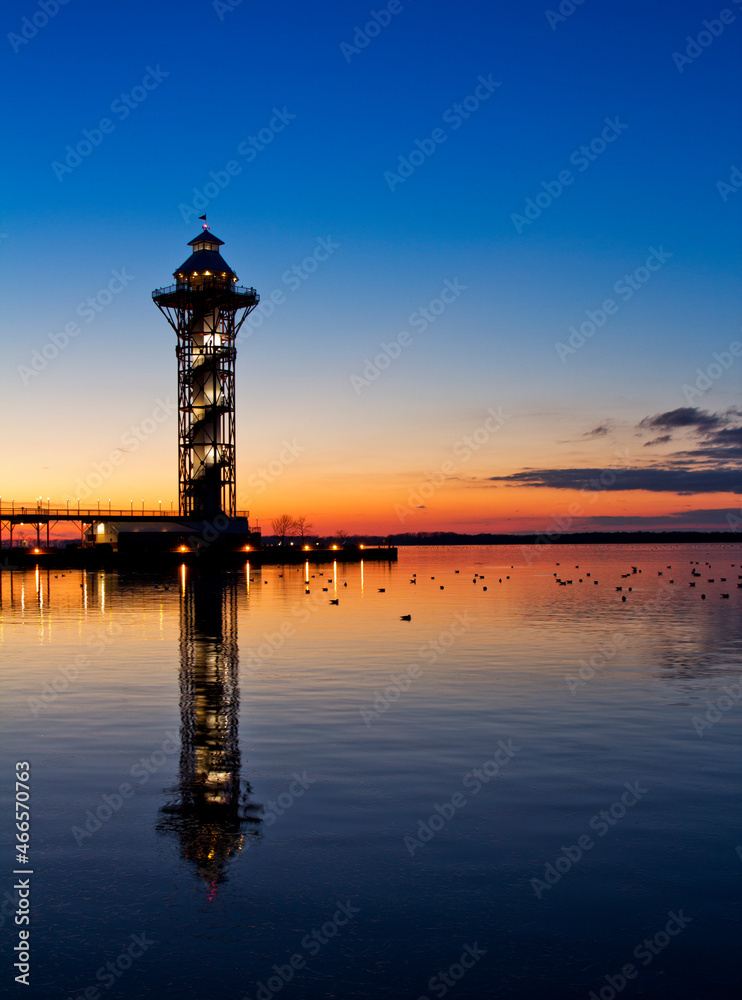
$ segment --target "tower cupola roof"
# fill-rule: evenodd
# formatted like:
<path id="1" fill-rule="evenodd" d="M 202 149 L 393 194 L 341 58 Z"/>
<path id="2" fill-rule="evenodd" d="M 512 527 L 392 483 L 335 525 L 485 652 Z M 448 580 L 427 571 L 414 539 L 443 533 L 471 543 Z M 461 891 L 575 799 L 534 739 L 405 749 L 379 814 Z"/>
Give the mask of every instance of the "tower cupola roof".
<path id="1" fill-rule="evenodd" d="M 216 237 L 207 229 L 202 229 L 204 230 L 187 244 L 190 246 L 194 246 L 201 243 L 210 243 L 217 247 L 223 245 L 225 242 Z"/>
<path id="2" fill-rule="evenodd" d="M 236 275 L 220 254 L 219 249 L 223 242 L 206 229 L 187 244 L 193 248 L 193 254 L 174 272 L 174 277 L 180 281 L 193 275 L 236 279 Z"/>

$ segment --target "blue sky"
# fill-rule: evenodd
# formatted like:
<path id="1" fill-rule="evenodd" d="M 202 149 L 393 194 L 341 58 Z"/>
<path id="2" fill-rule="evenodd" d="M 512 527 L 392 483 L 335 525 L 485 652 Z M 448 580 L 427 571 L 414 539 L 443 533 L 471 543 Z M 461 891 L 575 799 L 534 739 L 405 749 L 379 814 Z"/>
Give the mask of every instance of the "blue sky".
<path id="1" fill-rule="evenodd" d="M 3 494 L 70 496 L 131 426 L 145 419 L 160 398 L 176 397 L 173 335 L 150 301 L 151 289 L 168 283 L 198 228 L 195 194 L 208 186 L 206 212 L 231 267 L 266 299 L 278 288 L 286 299 L 240 346 L 238 361 L 239 480 L 279 453 L 284 439 L 300 438 L 303 456 L 261 495 L 244 497 L 265 519 L 295 505 L 298 490 L 316 520 L 391 531 L 393 503 L 438 467 L 458 437 L 480 424 L 489 407 L 504 406 L 508 424 L 408 526 L 426 530 L 492 522 L 493 529 L 535 526 L 554 511 L 532 490 L 523 523 L 507 513 L 507 489 L 490 480 L 532 469 L 608 467 L 622 448 L 632 466 L 670 467 L 689 451 L 687 438 L 649 449 L 637 435 L 641 420 L 688 405 L 682 390 L 740 335 L 740 191 L 719 189 L 741 165 L 739 111 L 742 4 L 730 1 L 732 24 L 719 21 L 720 4 L 585 1 L 552 27 L 545 4 L 399 0 L 398 4 L 161 2 L 118 5 L 72 0 L 56 8 L 22 0 L 4 7 L 6 135 L 14 138 L 4 162 L 2 419 L 23 425 L 23 433 L 3 446 Z M 126 503 L 130 492 L 173 495 L 177 475 L 174 423 L 164 423 L 101 489 Z M 664 517 L 680 510 L 732 507 L 729 492 L 688 496 L 632 493 L 624 517 Z M 741 360 L 737 359 L 693 404 L 737 426 Z M 585 343 L 562 359 L 556 346 L 611 296 L 619 308 Z M 377 378 L 356 392 L 350 379 L 404 330 L 413 340 Z M 466 288 L 425 330 L 410 325 L 410 315 L 436 298 L 448 280 Z M 72 321 L 81 330 L 39 373 L 27 374 L 31 357 Z M 122 270 L 131 277 L 87 324 L 77 310 Z M 664 261 L 627 299 L 619 299 L 616 284 L 643 267 L 654 249 Z M 338 247 L 298 285 L 285 274 L 313 254 L 320 238 Z M 717 33 L 690 63 L 676 63 L 707 20 Z M 403 182 L 388 182 L 419 143 L 428 151 Z M 545 207 L 528 225 L 515 220 L 537 196 Z M 547 204 L 557 188 L 566 169 L 573 180 Z M 465 120 L 454 107 L 469 98 L 470 114 Z M 618 124 L 600 151 L 606 121 Z M 590 162 L 577 152 L 597 140 Z M 679 432 L 698 436 L 703 426 L 691 423 Z"/>

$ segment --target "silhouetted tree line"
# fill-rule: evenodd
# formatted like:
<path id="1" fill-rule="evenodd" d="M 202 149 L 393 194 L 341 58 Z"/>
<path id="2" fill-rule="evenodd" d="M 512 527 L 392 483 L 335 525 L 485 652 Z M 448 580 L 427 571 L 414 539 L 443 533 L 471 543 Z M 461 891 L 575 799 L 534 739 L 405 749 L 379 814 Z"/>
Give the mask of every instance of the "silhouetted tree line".
<path id="1" fill-rule="evenodd" d="M 535 534 L 508 534 L 486 533 L 470 534 L 440 531 L 428 532 L 410 532 L 387 535 L 351 534 L 341 531 L 329 536 L 301 535 L 302 543 L 313 542 L 322 546 L 332 544 L 355 544 L 405 546 L 426 545 L 536 545 L 547 546 L 551 544 L 622 544 L 704 542 L 726 542 L 740 540 L 739 532 L 721 529 L 717 531 L 700 531 L 684 530 L 568 532 L 557 534 L 550 538 L 545 533 Z M 275 534 L 273 539 L 282 543 L 292 532 L 278 532 L 275 520 L 272 525 Z"/>

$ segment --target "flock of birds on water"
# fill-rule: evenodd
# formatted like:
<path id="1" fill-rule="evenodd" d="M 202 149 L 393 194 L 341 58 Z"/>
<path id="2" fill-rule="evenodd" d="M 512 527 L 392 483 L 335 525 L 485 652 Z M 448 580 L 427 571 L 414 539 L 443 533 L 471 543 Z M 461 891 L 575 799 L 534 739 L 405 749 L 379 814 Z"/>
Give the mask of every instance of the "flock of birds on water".
<path id="1" fill-rule="evenodd" d="M 703 573 L 694 568 L 700 565 L 699 561 L 690 560 L 691 576 L 696 578 L 689 582 L 689 587 L 696 588 L 696 579 L 703 578 Z M 558 586 L 567 586 L 575 584 L 573 579 L 563 579 L 556 570 L 553 575 Z M 621 574 L 621 579 L 629 579 L 642 573 L 642 569 L 636 566 L 631 566 L 630 572 Z M 627 603 L 627 594 L 633 593 L 633 587 L 628 585 L 626 595 L 622 584 L 615 587 L 616 592 L 622 593 L 621 602 Z M 597 587 L 600 581 L 591 578 L 591 572 L 585 572 L 584 577 L 578 577 L 578 583 L 582 584 L 590 580 Z M 475 585 L 485 579 L 484 574 L 474 573 L 473 581 Z M 170 591 L 170 586 L 155 584 L 154 590 Z M 400 620 L 408 622 L 412 620 L 411 614 L 400 615 Z M 742 590 L 742 574 L 737 573 L 737 587 Z M 339 598 L 329 599 L 329 605 L 338 606 L 340 602 Z M 311 594 L 310 581 L 305 581 L 305 594 Z M 417 574 L 413 572 L 410 584 L 416 585 L 418 581 Z M 730 592 L 723 592 L 718 595 L 722 599 L 730 599 Z M 707 577 L 705 581 L 713 585 L 717 582 L 716 577 Z M 707 571 L 711 571 L 713 565 L 707 561 L 703 563 Z M 719 577 L 718 583 L 728 583 L 728 577 Z M 377 587 L 377 593 L 386 593 L 386 587 Z M 312 575 L 312 579 L 325 576 L 320 572 Z M 700 600 L 707 600 L 707 593 L 700 593 Z M 664 571 L 658 571 L 658 577 L 664 577 Z M 326 578 L 326 583 L 333 583 L 333 578 Z M 484 584 L 481 591 L 486 592 L 489 588 Z M 675 584 L 674 578 L 667 581 L 671 585 Z M 503 577 L 498 578 L 499 585 L 503 583 Z M 322 587 L 323 592 L 328 592 L 329 587 Z M 445 585 L 439 585 L 439 589 L 444 591 Z M 672 570 L 672 565 L 667 565 L 666 570 Z M 510 575 L 505 575 L 504 580 L 510 580 Z M 459 574 L 460 570 L 456 569 L 454 574 Z M 344 582 L 344 587 L 348 588 L 348 583 Z M 580 570 L 578 563 L 574 568 Z M 733 562 L 731 568 L 737 568 Z M 435 576 L 431 576 L 430 580 L 435 580 Z M 559 568 L 560 562 L 554 563 Z M 284 577 L 282 572 L 278 578 Z M 513 564 L 510 569 L 516 569 Z M 55 580 L 60 575 L 55 574 Z M 270 581 L 264 580 L 265 585 Z M 67 574 L 61 574 L 62 578 Z"/>
<path id="2" fill-rule="evenodd" d="M 555 570 L 553 574 L 556 583 L 560 586 L 573 585 L 574 579 L 562 579 Z M 623 580 L 642 573 L 642 569 L 631 565 L 631 571 L 620 575 Z M 691 569 L 691 577 L 702 578 L 703 574 L 694 568 L 701 564 L 697 561 L 690 561 Z M 474 573 L 473 581 L 474 585 L 486 578 L 483 574 Z M 159 585 L 155 584 L 153 589 L 158 590 L 168 591 L 172 588 L 167 585 Z M 586 572 L 584 578 L 578 578 L 578 583 L 582 584 L 591 578 L 591 572 Z M 737 573 L 737 587 L 742 590 L 742 574 Z M 418 584 L 417 574 L 413 572 L 410 584 Z M 308 581 L 305 581 L 305 593 L 310 595 L 311 591 Z M 339 606 L 339 598 L 329 600 L 330 605 Z M 730 592 L 719 594 L 721 599 L 730 599 Z M 400 620 L 411 621 L 411 615 L 400 615 Z M 719 577 L 719 583 L 728 583 L 728 577 Z M 709 577 L 706 582 L 713 584 L 717 582 L 715 577 Z M 623 585 L 619 585 L 614 588 L 618 593 L 623 591 Z M 704 566 L 710 571 L 712 567 L 711 562 L 705 562 Z M 688 583 L 691 588 L 696 588 L 696 579 Z M 386 588 L 378 587 L 377 593 L 386 593 Z M 707 595 L 701 592 L 700 599 L 706 601 Z M 622 602 L 627 602 L 627 596 L 622 593 Z M 600 582 L 596 579 L 592 579 L 592 583 L 597 586 Z M 55 574 L 54 578 L 63 577 L 67 574 Z M 626 592 L 631 593 L 634 589 L 629 585 Z M 662 577 L 665 571 L 658 571 L 658 577 Z M 675 584 L 675 579 L 669 579 L 668 584 Z M 489 588 L 485 585 L 481 588 L 485 593 Z M 333 583 L 333 578 L 327 578 L 327 583 Z M 439 585 L 439 590 L 445 590 L 445 585 Z M 499 577 L 498 583 L 503 584 L 503 578 Z M 673 565 L 667 565 L 666 569 L 671 570 Z M 322 587 L 324 592 L 328 591 L 329 587 Z M 459 574 L 460 570 L 456 569 L 454 574 Z M 506 575 L 505 580 L 510 580 L 510 576 Z M 312 579 L 316 579 L 316 574 L 312 574 Z M 580 570 L 578 563 L 574 568 Z M 319 576 L 323 578 L 324 574 L 319 572 Z M 555 566 L 560 566 L 560 562 L 556 562 Z M 731 568 L 737 568 L 733 562 Z M 431 576 L 430 580 L 435 580 L 435 576 Z M 342 584 L 347 588 L 348 582 Z M 515 565 L 511 565 L 511 569 L 515 569 Z M 282 572 L 278 578 L 284 577 Z M 265 585 L 270 581 L 264 580 Z M 250 577 L 252 583 L 254 578 Z"/>
<path id="3" fill-rule="evenodd" d="M 631 572 L 621 574 L 621 579 L 626 579 L 642 573 L 642 569 L 631 565 Z M 701 565 L 698 561 L 690 561 L 692 577 L 701 578 L 703 574 L 692 567 Z M 558 584 L 562 586 L 573 584 L 573 580 L 562 580 L 555 571 L 554 576 Z M 723 599 L 729 599 L 729 592 L 718 595 Z M 711 563 L 705 561 L 704 565 L 710 572 L 712 567 Z M 619 585 L 614 588 L 618 593 L 623 591 L 623 585 Z M 719 583 L 727 583 L 727 577 L 719 577 Z M 716 583 L 716 578 L 707 578 L 707 582 L 712 584 Z M 692 588 L 696 588 L 696 581 L 694 580 L 688 584 Z M 621 600 L 626 603 L 628 597 L 623 593 Z M 657 571 L 658 577 L 664 577 L 664 571 Z M 701 600 L 706 600 L 706 593 L 700 595 Z M 668 584 L 675 584 L 675 579 L 669 579 Z M 634 590 L 630 585 L 626 590 L 630 593 Z M 591 577 L 591 573 L 587 572 L 584 579 Z M 742 581 L 742 574 L 738 574 L 738 581 Z M 742 582 L 738 582 L 737 586 L 742 590 Z M 673 565 L 667 565 L 666 569 L 671 570 Z M 593 580 L 594 585 L 598 585 L 599 580 Z M 578 582 L 583 584 L 583 578 L 579 578 Z M 730 568 L 737 568 L 733 562 Z M 574 567 L 579 570 L 579 564 Z"/>
<path id="4" fill-rule="evenodd" d="M 642 569 L 632 565 L 629 572 L 621 574 L 621 579 L 628 579 L 642 574 Z M 567 586 L 575 584 L 573 579 L 563 579 L 556 570 L 553 575 L 558 586 Z M 627 594 L 623 594 L 624 585 L 616 585 L 614 591 L 622 593 L 621 602 L 626 603 L 628 594 L 633 592 L 633 586 L 627 586 Z M 585 572 L 584 577 L 578 577 L 578 584 L 582 584 L 590 580 L 595 586 L 599 586 L 599 580 L 593 579 L 590 572 Z M 700 578 L 704 575 L 694 567 L 700 566 L 699 561 L 690 560 L 691 576 Z M 472 583 L 476 585 L 485 579 L 485 575 L 474 572 Z M 418 582 L 417 573 L 413 573 L 409 582 L 415 586 Z M 400 621 L 412 621 L 411 614 L 400 615 Z M 340 602 L 339 598 L 329 599 L 329 605 L 338 606 Z M 510 576 L 498 577 L 498 584 L 510 580 Z M 307 579 L 305 585 L 305 593 L 310 594 L 312 590 Z M 714 585 L 717 581 L 715 577 L 707 577 L 707 582 Z M 729 599 L 729 592 L 719 594 L 721 599 Z M 377 593 L 386 593 L 386 587 L 377 587 Z M 311 579 L 324 576 L 322 571 L 312 575 Z M 705 561 L 704 566 L 711 572 L 712 563 Z M 691 588 L 696 588 L 696 579 L 688 583 Z M 727 583 L 727 577 L 719 577 L 719 583 Z M 665 571 L 657 571 L 658 577 L 663 577 Z M 488 585 L 482 585 L 482 592 L 488 591 Z M 706 600 L 706 593 L 701 593 L 700 600 Z M 325 579 L 328 584 L 333 583 L 333 579 L 329 577 Z M 742 581 L 742 572 L 737 574 L 737 580 Z M 667 581 L 671 585 L 675 584 L 674 578 Z M 742 590 L 742 583 L 737 581 L 737 587 Z M 323 592 L 328 592 L 329 587 L 322 587 Z M 439 585 L 439 589 L 444 591 L 445 585 Z M 672 565 L 667 565 L 666 570 L 672 570 Z M 580 570 L 580 565 L 576 564 L 574 568 Z M 460 570 L 456 569 L 454 574 L 460 574 Z M 560 567 L 560 562 L 555 562 L 556 567 Z M 343 586 L 347 589 L 348 583 L 344 582 Z M 430 576 L 431 581 L 435 580 L 435 576 Z M 737 568 L 733 562 L 731 568 Z M 514 570 L 516 566 L 512 565 L 510 569 Z M 285 575 L 280 573 L 279 579 Z M 264 580 L 265 585 L 270 581 Z"/>
<path id="5" fill-rule="evenodd" d="M 475 573 L 473 581 L 476 584 L 480 580 L 485 579 L 484 575 Z M 412 621 L 412 614 L 400 615 L 400 620 L 405 621 Z M 339 606 L 339 598 L 329 600 L 330 605 Z M 417 584 L 417 574 L 413 573 L 410 583 Z M 305 593 L 310 595 L 311 589 L 306 580 Z M 376 592 L 381 593 L 386 593 L 386 588 L 382 587 L 378 587 Z M 327 583 L 333 583 L 333 578 L 327 578 Z M 439 585 L 439 590 L 445 590 L 445 585 Z M 322 587 L 323 592 L 328 592 L 329 587 Z M 459 575 L 460 570 L 456 569 L 454 572 Z M 315 579 L 317 574 L 312 574 L 312 579 Z M 483 586 L 483 591 L 487 591 L 487 586 Z M 282 578 L 285 574 L 281 573 L 278 578 Z M 348 583 L 344 582 L 343 586 L 347 588 Z M 321 577 L 325 575 L 320 572 L 318 575 Z M 431 576 L 431 580 L 435 580 L 435 576 Z M 510 575 L 505 578 L 510 580 Z M 503 582 L 501 577 L 498 582 Z M 251 577 L 251 583 L 255 579 Z M 268 583 L 267 579 L 264 583 Z M 515 567 L 511 566 L 511 569 Z"/>

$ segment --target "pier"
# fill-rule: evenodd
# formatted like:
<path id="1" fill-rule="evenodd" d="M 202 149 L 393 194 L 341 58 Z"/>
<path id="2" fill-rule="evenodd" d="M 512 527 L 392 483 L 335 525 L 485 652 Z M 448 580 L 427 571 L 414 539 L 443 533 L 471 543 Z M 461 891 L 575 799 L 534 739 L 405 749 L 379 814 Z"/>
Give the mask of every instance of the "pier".
<path id="1" fill-rule="evenodd" d="M 190 530 L 198 532 L 203 530 L 202 523 L 190 525 L 191 519 L 182 517 L 171 508 L 163 510 L 160 504 L 157 509 L 136 508 L 133 502 L 125 509 L 112 508 L 110 503 L 103 505 L 99 504 L 94 508 L 81 508 L 79 502 L 75 504 L 67 503 L 65 507 L 56 507 L 40 502 L 34 505 L 0 502 L 0 550 L 7 532 L 11 550 L 13 546 L 13 526 L 28 525 L 36 529 L 36 549 L 42 546 L 41 535 L 45 534 L 46 549 L 50 547 L 50 530 L 60 522 L 71 522 L 78 525 L 81 546 L 85 544 L 85 531 L 90 529 L 97 523 L 109 523 L 142 524 L 146 522 L 155 522 L 171 526 L 186 525 Z M 236 511 L 235 520 L 249 521 L 249 511 Z M 259 534 L 260 528 L 250 529 Z"/>
<path id="2" fill-rule="evenodd" d="M 375 561 L 397 562 L 398 552 L 396 546 L 385 544 L 347 544 L 320 545 L 303 542 L 263 545 L 260 528 L 249 524 L 249 511 L 237 511 L 235 517 L 219 516 L 212 522 L 181 516 L 171 510 L 139 508 L 117 509 L 108 505 L 86 509 L 76 506 L 54 507 L 46 504 L 20 505 L 0 503 L 0 550 L 7 555 L 1 568 L 20 569 L 41 564 L 58 567 L 114 567 L 134 562 L 142 568 L 154 568 L 175 564 L 218 563 L 229 567 L 249 562 L 256 565 Z M 64 522 L 73 523 L 80 540 L 61 546 L 52 544 L 50 530 Z M 14 545 L 14 529 L 18 526 L 30 526 L 36 532 L 36 545 Z"/>

